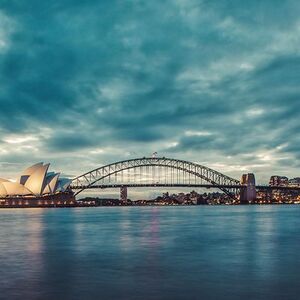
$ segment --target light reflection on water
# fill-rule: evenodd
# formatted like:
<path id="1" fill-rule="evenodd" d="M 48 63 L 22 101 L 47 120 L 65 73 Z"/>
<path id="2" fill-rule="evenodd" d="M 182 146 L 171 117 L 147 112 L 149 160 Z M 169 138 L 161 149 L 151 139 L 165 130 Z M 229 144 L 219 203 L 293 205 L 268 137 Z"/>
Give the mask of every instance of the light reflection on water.
<path id="1" fill-rule="evenodd" d="M 299 259 L 300 247 L 300 206 L 251 206 L 219 207 L 201 206 L 197 207 L 112 207 L 60 209 L 0 209 L 0 298 L 9 299 L 201 299 L 299 299 L 300 263 Z"/>

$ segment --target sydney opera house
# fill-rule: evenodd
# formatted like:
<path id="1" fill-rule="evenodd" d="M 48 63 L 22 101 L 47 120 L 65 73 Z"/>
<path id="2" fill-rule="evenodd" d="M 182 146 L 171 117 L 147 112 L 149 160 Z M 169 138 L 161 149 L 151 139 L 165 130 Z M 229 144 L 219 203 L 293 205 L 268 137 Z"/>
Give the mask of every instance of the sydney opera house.
<path id="1" fill-rule="evenodd" d="M 64 178 L 60 178 L 60 173 L 48 172 L 49 166 L 51 164 L 45 164 L 41 162 L 25 169 L 16 181 L 10 181 L 6 179 L 0 178 L 0 206 L 13 207 L 20 206 L 24 207 L 29 206 L 59 206 L 72 205 L 75 200 L 73 193 L 70 187 L 71 180 Z"/>

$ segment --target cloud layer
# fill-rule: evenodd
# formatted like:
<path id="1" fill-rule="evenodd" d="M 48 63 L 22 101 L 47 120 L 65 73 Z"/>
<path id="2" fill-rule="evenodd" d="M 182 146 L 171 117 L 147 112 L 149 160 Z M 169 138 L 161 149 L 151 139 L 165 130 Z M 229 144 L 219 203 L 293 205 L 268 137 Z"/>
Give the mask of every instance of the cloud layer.
<path id="1" fill-rule="evenodd" d="M 54 167 L 70 175 L 76 175 L 100 165 L 130 157 L 147 156 L 156 151 L 162 156 L 176 157 L 205 164 L 237 178 L 244 172 L 255 172 L 260 182 L 266 182 L 271 174 L 277 173 L 291 177 L 299 175 L 300 157 L 299 117 L 300 91 L 299 79 L 300 69 L 300 1 L 201 1 L 197 0 L 141 1 L 50 1 L 29 0 L 25 1 L 3 0 L 0 5 L 0 150 L 1 174 L 12 176 L 21 168 L 36 161 L 51 161 Z"/>

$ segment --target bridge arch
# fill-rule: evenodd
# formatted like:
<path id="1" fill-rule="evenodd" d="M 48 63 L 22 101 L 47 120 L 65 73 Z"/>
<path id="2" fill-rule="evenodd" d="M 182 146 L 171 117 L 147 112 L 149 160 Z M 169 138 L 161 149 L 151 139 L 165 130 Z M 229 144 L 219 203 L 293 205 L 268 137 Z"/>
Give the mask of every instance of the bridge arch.
<path id="1" fill-rule="evenodd" d="M 232 197 L 232 188 L 228 188 L 225 186 L 239 186 L 241 182 L 217 171 L 199 164 L 183 160 L 161 157 L 162 158 L 156 157 L 141 158 L 125 160 L 109 164 L 95 169 L 85 173 L 77 177 L 72 180 L 71 188 L 77 190 L 75 194 L 76 195 L 87 189 L 91 188 L 101 181 L 108 177 L 127 170 L 144 167 L 158 167 L 175 169 L 187 174 L 194 176 L 196 178 L 200 178 L 215 187 L 221 190 Z M 180 187 L 180 184 L 176 185 Z"/>

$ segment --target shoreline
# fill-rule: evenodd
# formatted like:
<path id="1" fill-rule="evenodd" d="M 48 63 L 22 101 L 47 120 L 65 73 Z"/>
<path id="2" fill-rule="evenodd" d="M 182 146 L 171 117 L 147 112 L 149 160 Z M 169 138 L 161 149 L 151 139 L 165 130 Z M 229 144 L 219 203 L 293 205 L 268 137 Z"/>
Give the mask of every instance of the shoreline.
<path id="1" fill-rule="evenodd" d="M 300 203 L 260 203 L 238 204 L 227 204 L 221 203 L 223 204 L 211 204 L 189 205 L 173 205 L 153 204 L 149 205 L 145 204 L 144 205 L 138 204 L 140 205 L 93 205 L 89 204 L 83 205 L 81 204 L 63 205 L 13 205 L 15 206 L 10 205 L 0 206 L 0 210 L 3 209 L 9 209 L 13 208 L 16 209 L 37 208 L 42 208 L 46 209 L 51 208 L 76 208 L 97 207 L 190 207 L 211 206 L 280 206 L 284 205 L 289 206 L 293 205 L 295 206 L 300 205 Z"/>

